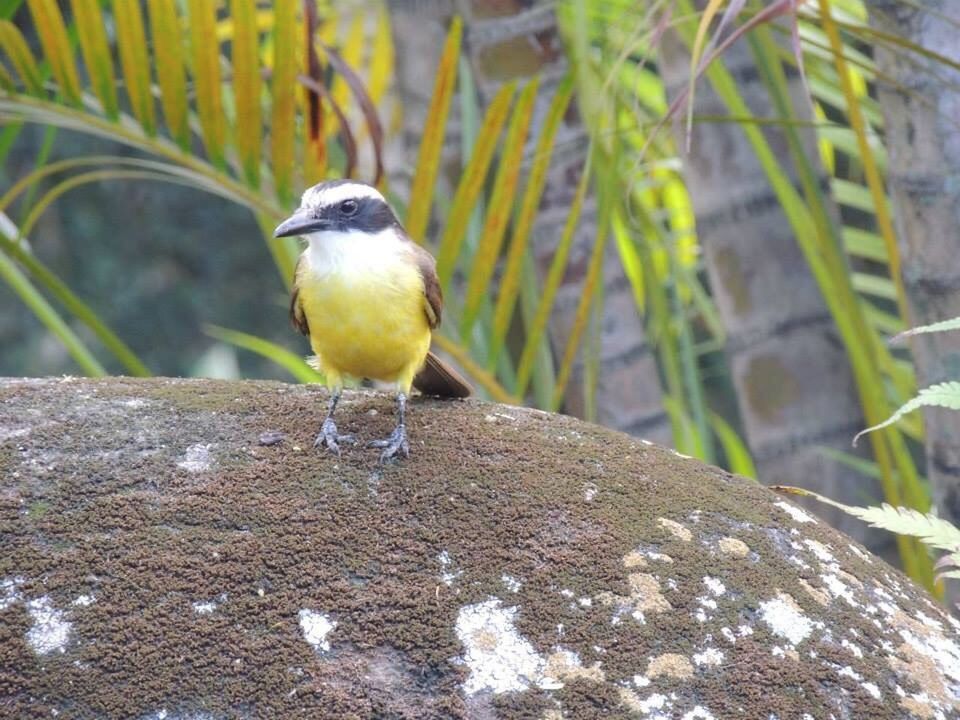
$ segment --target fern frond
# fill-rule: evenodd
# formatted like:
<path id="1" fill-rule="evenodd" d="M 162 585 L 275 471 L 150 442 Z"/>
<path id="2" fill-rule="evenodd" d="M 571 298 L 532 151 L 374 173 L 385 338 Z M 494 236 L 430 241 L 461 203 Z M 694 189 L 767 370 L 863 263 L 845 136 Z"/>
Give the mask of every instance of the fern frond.
<path id="1" fill-rule="evenodd" d="M 937 582 L 941 582 L 946 579 L 960 579 L 960 552 L 947 553 L 934 564 L 935 578 Z"/>
<path id="2" fill-rule="evenodd" d="M 950 381 L 928 387 L 921 390 L 917 397 L 910 400 L 893 413 L 888 419 L 881 423 L 865 429 L 858 433 L 853 440 L 854 447 L 860 437 L 867 433 L 890 426 L 899 420 L 903 416 L 921 407 L 942 407 L 955 410 L 960 410 L 960 382 Z"/>
<path id="3" fill-rule="evenodd" d="M 771 486 L 771 489 L 779 492 L 810 497 L 839 509 L 866 522 L 871 526 L 919 539 L 924 545 L 952 553 L 960 553 L 960 530 L 949 522 L 931 513 L 926 513 L 910 508 L 892 506 L 884 502 L 882 505 L 863 508 L 840 503 L 807 489 L 787 486 Z"/>
<path id="4" fill-rule="evenodd" d="M 920 334 L 933 333 L 955 330 L 960 330 L 960 317 L 955 318 L 909 329 L 898 334 L 890 339 L 891 344 L 912 336 Z"/>
<path id="5" fill-rule="evenodd" d="M 912 508 L 895 507 L 885 503 L 878 507 L 859 508 L 855 507 L 845 508 L 851 514 L 865 521 L 872 526 L 917 538 L 929 547 L 944 550 L 952 553 L 960 550 L 960 530 L 949 522 L 930 513 L 923 513 Z"/>

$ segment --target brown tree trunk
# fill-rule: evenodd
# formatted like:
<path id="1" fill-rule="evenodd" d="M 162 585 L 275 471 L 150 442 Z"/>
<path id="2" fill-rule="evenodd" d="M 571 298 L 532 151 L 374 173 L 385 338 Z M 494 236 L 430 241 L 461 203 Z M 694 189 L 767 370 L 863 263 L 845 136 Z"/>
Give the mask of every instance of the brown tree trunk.
<path id="1" fill-rule="evenodd" d="M 897 86 L 878 82 L 878 94 L 885 120 L 886 147 L 889 153 L 888 183 L 896 219 L 902 265 L 902 276 L 912 315 L 912 325 L 923 325 L 960 316 L 960 116 L 960 72 L 941 63 L 899 50 L 892 52 L 879 45 L 876 50 L 877 68 Z M 872 25 L 955 61 L 960 61 L 957 25 L 960 21 L 960 4 L 953 0 L 933 0 L 916 7 L 884 0 L 869 3 Z M 927 471 L 940 514 L 955 523 L 960 522 L 960 414 L 944 409 L 925 410 Z M 919 387 L 960 379 L 960 332 L 918 335 L 911 341 Z"/>
<path id="2" fill-rule="evenodd" d="M 682 157 L 713 295 L 728 333 L 726 351 L 745 433 L 761 481 L 770 484 L 798 485 L 855 505 L 882 498 L 877 484 L 854 470 L 822 456 L 821 447 L 851 452 L 850 438 L 864 425 L 853 376 L 835 325 L 784 213 L 745 134 L 735 122 L 694 123 L 690 152 Z M 772 117 L 776 113 L 746 40 L 742 40 L 724 53 L 722 61 L 735 78 L 739 91 L 757 117 Z M 661 43 L 662 68 L 671 98 L 684 88 L 689 78 L 690 51 L 678 36 L 670 32 Z M 816 507 L 834 525 L 859 538 L 877 552 L 892 550 L 890 537 L 870 530 L 846 515 Z M 721 116 L 729 111 L 704 78 L 697 85 L 694 114 Z M 786 169 L 790 164 L 787 140 L 781 129 L 771 126 L 763 131 Z M 796 109 L 806 108 L 800 78 L 792 77 L 790 91 Z M 816 164 L 817 152 L 812 131 L 802 132 L 807 156 Z M 678 123 L 677 145 L 685 146 L 684 132 Z"/>
<path id="3" fill-rule="evenodd" d="M 528 146 L 531 150 L 537 139 L 537 118 L 542 118 L 567 65 L 552 4 L 541 2 L 531 4 L 517 0 L 475 0 L 471 3 L 435 2 L 418 3 L 395 0 L 391 4 L 408 156 L 413 163 L 432 89 L 433 73 L 447 22 L 454 12 L 465 12 L 463 48 L 475 76 L 481 105 L 485 107 L 501 84 L 513 79 L 528 80 L 540 75 L 541 85 Z M 668 445 L 671 441 L 671 428 L 663 406 L 655 358 L 647 343 L 642 322 L 614 247 L 610 242 L 604 268 L 605 289 L 602 322 L 599 382 L 596 395 L 597 422 Z M 533 247 L 537 265 L 544 271 L 552 259 L 582 170 L 586 147 L 586 133 L 575 107 L 570 108 L 561 126 L 542 204 L 534 230 Z M 596 204 L 588 197 L 571 254 L 570 269 L 560 289 L 551 322 L 550 335 L 555 351 L 563 352 L 572 325 L 590 250 L 596 239 Z M 582 363 L 575 367 L 566 406 L 570 413 L 581 415 L 586 411 L 579 392 Z M 459 154 L 459 137 L 454 123 L 445 158 L 454 161 Z"/>

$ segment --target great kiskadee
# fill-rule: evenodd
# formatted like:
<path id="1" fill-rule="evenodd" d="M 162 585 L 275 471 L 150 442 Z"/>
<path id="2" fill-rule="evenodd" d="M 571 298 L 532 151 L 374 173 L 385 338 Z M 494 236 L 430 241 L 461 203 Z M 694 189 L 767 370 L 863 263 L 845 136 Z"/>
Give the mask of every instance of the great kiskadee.
<path id="1" fill-rule="evenodd" d="M 369 184 L 350 180 L 338 180 L 318 184 L 304 192 L 299 209 L 275 229 L 275 237 L 302 235 L 309 243 L 297 262 L 289 313 L 294 326 L 308 337 L 331 394 L 329 410 L 314 444 L 338 454 L 340 442 L 356 442 L 352 436 L 339 434 L 333 418 L 345 378 L 381 380 L 396 383 L 398 423 L 388 438 L 374 441 L 367 446 L 382 448 L 381 461 L 410 453 L 405 424 L 406 401 L 412 385 L 426 394 L 464 398 L 472 392 L 468 383 L 430 351 L 431 333 L 441 321 L 442 299 L 433 256 L 410 239 L 382 194 Z"/>

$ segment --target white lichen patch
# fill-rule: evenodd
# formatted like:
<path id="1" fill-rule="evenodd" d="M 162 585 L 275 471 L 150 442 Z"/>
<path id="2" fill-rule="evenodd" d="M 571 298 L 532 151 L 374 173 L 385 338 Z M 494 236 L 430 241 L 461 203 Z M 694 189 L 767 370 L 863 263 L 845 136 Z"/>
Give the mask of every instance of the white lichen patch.
<path id="1" fill-rule="evenodd" d="M 816 519 L 798 507 L 782 500 L 774 504 L 785 512 L 795 521 L 799 523 L 817 523 Z"/>
<path id="2" fill-rule="evenodd" d="M 929 676 L 928 684 L 921 681 L 922 688 L 932 695 L 937 695 L 941 701 L 950 701 L 960 707 L 960 647 L 955 641 L 948 638 L 941 633 L 929 630 L 914 620 L 899 614 L 892 619 L 897 630 L 903 641 L 899 649 L 899 654 L 907 659 L 908 664 L 895 658 L 890 660 L 895 669 L 907 670 L 919 683 L 919 672 Z"/>
<path id="3" fill-rule="evenodd" d="M 850 666 L 845 666 L 838 671 L 839 676 L 849 677 L 857 681 L 861 681 L 862 677 Z"/>
<path id="4" fill-rule="evenodd" d="M 74 606 L 82 607 L 86 607 L 92 605 L 95 601 L 92 595 L 82 594 L 75 598 L 71 604 Z"/>
<path id="5" fill-rule="evenodd" d="M 650 715 L 664 706 L 667 702 L 667 696 L 656 693 L 645 699 L 641 700 L 639 695 L 630 688 L 621 687 L 619 691 L 620 695 L 620 704 L 624 706 L 632 715 L 644 717 L 648 720 L 657 720 L 668 717 L 658 711 L 655 715 Z M 659 708 L 655 705 L 659 701 Z M 651 699 L 654 699 L 651 705 Z"/>
<path id="6" fill-rule="evenodd" d="M 637 708 L 641 713 L 649 715 L 655 710 L 663 710 L 668 708 L 669 704 L 668 698 L 664 695 L 659 693 L 654 693 L 645 699 L 641 700 L 637 703 Z"/>
<path id="7" fill-rule="evenodd" d="M 707 708 L 697 705 L 691 710 L 687 712 L 682 716 L 682 720 L 715 720 L 714 716 Z"/>
<path id="8" fill-rule="evenodd" d="M 861 688 L 878 701 L 883 697 L 877 685 L 871 682 L 865 682 L 862 676 L 850 666 L 845 666 L 838 671 L 838 676 L 849 677 L 860 684 Z"/>
<path id="9" fill-rule="evenodd" d="M 699 606 L 693 613 L 694 618 L 700 623 L 704 623 L 711 619 L 714 611 L 718 609 L 718 603 L 710 594 L 715 594 L 718 589 L 721 596 L 726 589 L 721 582 L 719 587 L 708 584 L 708 588 L 709 594 L 698 597 L 697 602 Z M 708 578 L 704 578 L 705 584 Z"/>
<path id="10" fill-rule="evenodd" d="M 716 648 L 706 648 L 703 652 L 693 654 L 693 661 L 696 666 L 718 666 L 722 664 L 724 657 L 724 653 Z"/>
<path id="11" fill-rule="evenodd" d="M 835 558 L 827 546 L 817 541 L 810 539 L 805 539 L 804 543 L 817 558 L 823 562 L 835 562 Z"/>
<path id="12" fill-rule="evenodd" d="M 0 610 L 3 610 L 22 599 L 22 596 L 19 590 L 20 586 L 25 583 L 25 579 L 20 576 L 15 576 L 3 579 L 0 583 Z"/>
<path id="13" fill-rule="evenodd" d="M 863 653 L 860 647 L 854 643 L 845 638 L 841 639 L 841 646 L 851 652 L 856 658 L 860 659 L 863 657 Z"/>
<path id="14" fill-rule="evenodd" d="M 688 542 L 693 539 L 691 531 L 679 522 L 666 518 L 660 517 L 662 518 L 658 518 L 658 524 L 669 531 L 673 536 L 683 541 Z"/>
<path id="15" fill-rule="evenodd" d="M 326 637 L 336 627 L 337 623 L 325 614 L 309 609 L 301 609 L 298 614 L 299 624 L 305 640 L 316 650 L 326 652 L 330 650 L 330 644 Z"/>
<path id="16" fill-rule="evenodd" d="M 515 626 L 517 607 L 502 607 L 498 597 L 487 600 L 460 608 L 455 627 L 456 633 L 465 650 L 463 661 L 471 671 L 463 686 L 464 692 L 469 696 L 486 690 L 495 694 L 523 690 L 538 683 L 542 678 L 546 663 L 529 642 L 520 635 Z"/>
<path id="17" fill-rule="evenodd" d="M 212 614 L 217 607 L 217 603 L 213 601 L 200 601 L 192 603 L 192 608 L 194 612 L 201 615 Z"/>
<path id="18" fill-rule="evenodd" d="M 55 651 L 64 652 L 71 633 L 72 625 L 67 620 L 64 612 L 55 608 L 47 595 L 27 602 L 26 608 L 32 624 L 26 635 L 27 642 L 37 654 L 45 654 Z"/>
<path id="19" fill-rule="evenodd" d="M 514 577 L 504 573 L 501 577 L 501 581 L 509 591 L 515 593 L 519 591 L 522 586 L 521 581 Z"/>
<path id="20" fill-rule="evenodd" d="M 29 427 L 12 428 L 4 427 L 0 429 L 0 442 L 4 442 L 29 435 L 33 428 Z"/>
<path id="21" fill-rule="evenodd" d="M 663 694 L 655 693 L 643 699 L 632 689 L 625 687 L 619 687 L 619 694 L 620 701 L 632 715 L 640 716 L 648 720 L 669 720 L 670 716 L 668 712 L 671 706 L 669 698 Z"/>
<path id="22" fill-rule="evenodd" d="M 848 546 L 851 552 L 852 552 L 862 560 L 870 564 L 874 563 L 869 553 L 865 552 L 859 548 L 855 545 L 851 543 Z"/>
<path id="23" fill-rule="evenodd" d="M 780 593 L 775 597 L 760 603 L 761 618 L 775 635 L 785 638 L 796 646 L 809 637 L 814 627 L 813 622 L 805 615 L 792 597 L 785 593 Z"/>
<path id="24" fill-rule="evenodd" d="M 710 576 L 705 576 L 703 579 L 703 583 L 707 586 L 708 591 L 716 597 L 721 597 L 726 591 L 724 583 L 718 579 Z"/>
<path id="25" fill-rule="evenodd" d="M 913 614 L 916 619 L 924 625 L 929 628 L 936 631 L 941 632 L 943 631 L 943 627 L 942 623 L 919 610 L 916 610 Z"/>
<path id="26" fill-rule="evenodd" d="M 842 598 L 846 603 L 852 607 L 858 607 L 860 606 L 849 587 L 841 580 L 838 575 L 831 573 L 820 575 L 822 581 L 832 596 L 838 598 Z"/>
<path id="27" fill-rule="evenodd" d="M 211 453 L 212 444 L 197 443 L 191 446 L 187 449 L 181 461 L 177 463 L 177 467 L 192 473 L 196 473 L 210 470 L 213 466 L 213 459 Z"/>
<path id="28" fill-rule="evenodd" d="M 437 556 L 437 560 L 440 565 L 440 579 L 446 586 L 451 586 L 455 580 L 463 574 L 463 570 L 455 570 L 453 561 L 448 551 L 444 550 Z"/>

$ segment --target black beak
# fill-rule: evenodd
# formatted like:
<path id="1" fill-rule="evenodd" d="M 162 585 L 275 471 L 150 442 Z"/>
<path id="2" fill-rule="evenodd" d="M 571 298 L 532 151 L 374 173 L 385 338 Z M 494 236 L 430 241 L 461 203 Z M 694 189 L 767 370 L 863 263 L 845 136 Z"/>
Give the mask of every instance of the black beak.
<path id="1" fill-rule="evenodd" d="M 303 235 L 329 228 L 329 222 L 325 219 L 314 217 L 309 210 L 302 209 L 298 209 L 293 215 L 277 226 L 274 232 L 274 237 L 278 238 L 292 236 Z"/>

